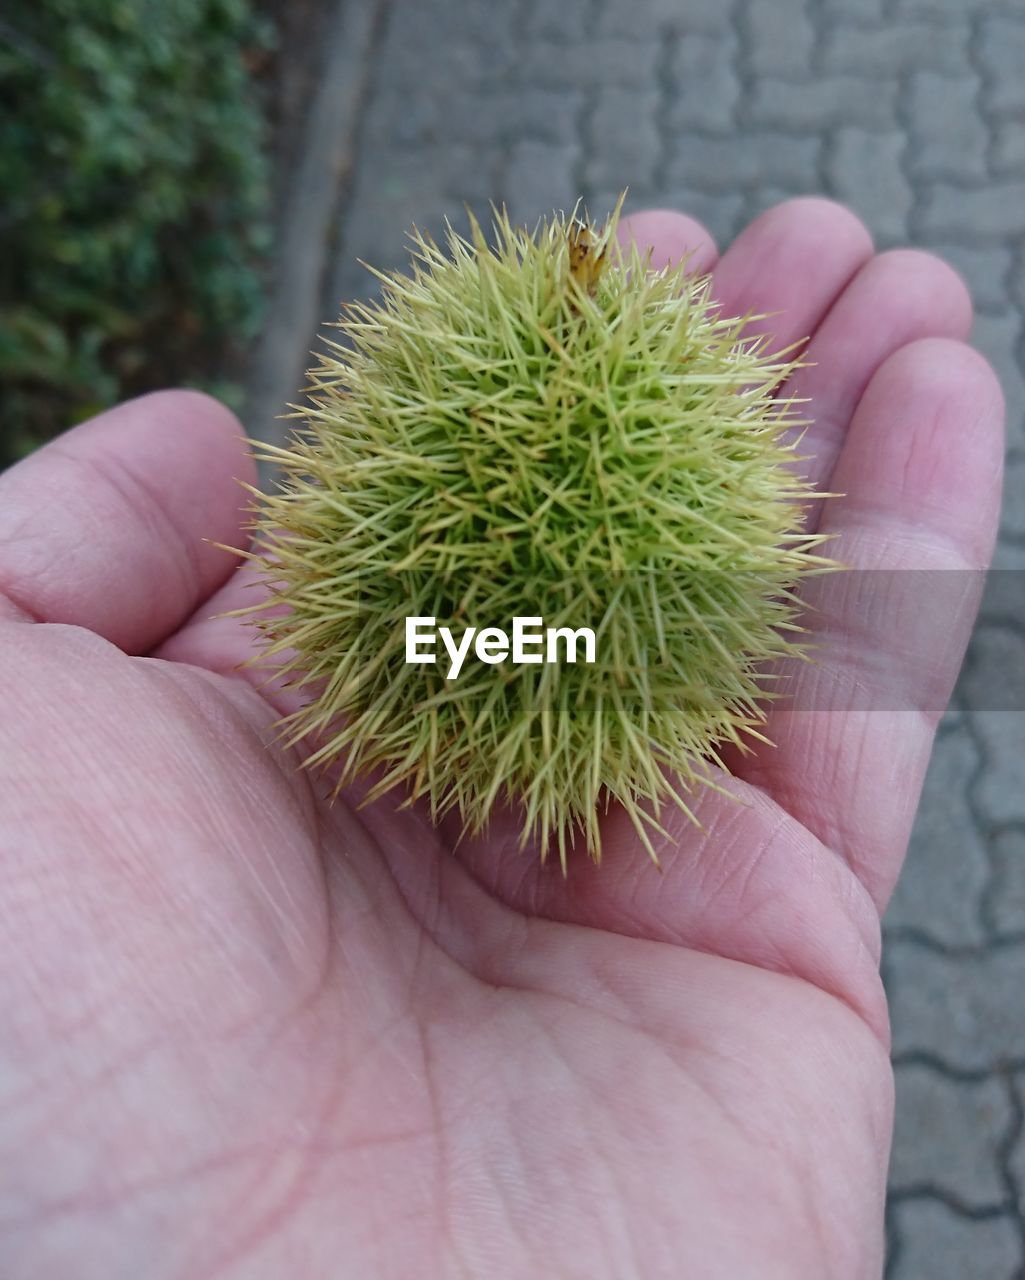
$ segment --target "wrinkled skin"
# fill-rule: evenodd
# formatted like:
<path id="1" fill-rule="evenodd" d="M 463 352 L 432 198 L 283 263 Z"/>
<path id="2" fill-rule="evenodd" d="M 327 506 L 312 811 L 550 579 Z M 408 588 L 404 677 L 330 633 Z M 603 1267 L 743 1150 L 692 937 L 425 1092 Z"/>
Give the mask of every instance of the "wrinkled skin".
<path id="1" fill-rule="evenodd" d="M 71 432 L 0 479 L 0 769 L 0 1272 L 9 1280 L 205 1280 L 209 1277 L 545 1277 L 797 1280 L 878 1276 L 891 1109 L 886 1010 L 878 975 L 879 917 L 898 873 L 941 705 L 950 693 L 976 606 L 970 589 L 941 632 L 910 640 L 900 625 L 869 626 L 853 593 L 840 594 L 833 625 L 844 644 L 803 676 L 822 712 L 772 711 L 768 732 L 779 745 L 731 762 L 738 802 L 709 792 L 697 804 L 703 830 L 675 818 L 656 873 L 619 814 L 608 815 L 602 870 L 575 859 L 567 880 L 516 849 L 511 820 L 457 850 L 416 811 L 327 803 L 293 756 L 270 744 L 285 696 L 237 669 L 253 633 L 217 614 L 254 598 L 235 558 L 211 543 L 244 544 L 237 477 L 250 475 L 237 423 L 210 399 L 179 391 L 131 402 Z M 831 552 L 853 567 L 983 567 L 992 552 L 1000 485 L 1002 402 L 992 370 L 965 345 L 971 311 L 962 283 L 943 263 L 913 251 L 874 255 L 867 233 L 849 212 L 818 199 L 782 204 L 752 224 L 718 262 L 707 232 L 678 213 L 638 214 L 627 231 L 655 249 L 656 263 L 690 251 L 695 269 L 715 268 L 715 292 L 727 311 L 769 312 L 777 346 L 810 333 L 809 361 L 791 389 L 813 398 L 806 464 L 821 486 L 843 493 L 808 516 L 837 535 Z M 867 679 L 885 663 L 901 696 L 886 710 L 843 709 L 839 681 Z"/>

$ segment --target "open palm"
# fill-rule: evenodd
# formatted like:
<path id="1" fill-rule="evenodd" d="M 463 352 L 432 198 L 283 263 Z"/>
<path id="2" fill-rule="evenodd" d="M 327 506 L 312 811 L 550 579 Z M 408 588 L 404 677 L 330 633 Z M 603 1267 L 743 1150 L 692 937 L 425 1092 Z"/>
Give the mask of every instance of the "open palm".
<path id="1" fill-rule="evenodd" d="M 414 810 L 327 802 L 272 737 L 282 699 L 237 671 L 253 635 L 220 613 L 246 600 L 246 575 L 214 542 L 241 544 L 238 477 L 249 474 L 236 422 L 209 399 L 185 392 L 155 395 L 114 410 L 44 449 L 0 479 L 0 771 L 0 1273 L 12 1280 L 441 1277 L 795 1279 L 878 1275 L 891 1102 L 885 1004 L 878 976 L 879 916 L 899 869 L 940 709 L 951 692 L 976 605 L 973 574 L 939 629 L 897 606 L 869 608 L 857 587 L 834 587 L 818 617 L 825 655 L 801 674 L 796 703 L 769 716 L 776 747 L 733 762 L 739 803 L 708 792 L 697 804 L 702 830 L 676 819 L 656 873 L 619 815 L 607 816 L 603 868 L 572 862 L 568 879 L 517 849 L 513 820 L 458 848 Z M 989 563 L 999 500 L 1002 403 L 992 371 L 965 344 L 971 309 L 959 279 L 938 261 L 910 251 L 876 255 L 853 215 L 822 200 L 800 200 L 763 214 L 718 261 L 707 232 L 679 214 L 637 215 L 629 228 L 662 261 L 689 250 L 727 312 L 768 312 L 777 346 L 813 335 L 793 391 L 812 400 L 807 465 L 838 497 L 810 517 L 837 535 L 832 553 L 856 569 L 974 569 Z M 886 706 L 862 696 L 884 670 Z"/>

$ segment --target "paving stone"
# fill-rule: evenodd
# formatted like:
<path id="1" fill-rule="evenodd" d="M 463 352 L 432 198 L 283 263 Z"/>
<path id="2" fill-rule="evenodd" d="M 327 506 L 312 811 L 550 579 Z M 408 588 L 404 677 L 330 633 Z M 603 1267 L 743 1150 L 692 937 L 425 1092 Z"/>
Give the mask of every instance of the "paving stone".
<path id="1" fill-rule="evenodd" d="M 927 190 L 922 216 L 922 228 L 927 235 L 960 237 L 977 242 L 983 237 L 1000 241 L 1020 233 L 1022 228 L 1022 210 L 1025 206 L 1025 181 L 992 183 L 986 186 L 965 188 L 948 183 L 937 183 Z"/>
<path id="2" fill-rule="evenodd" d="M 1025 970 L 1025 944 L 1011 944 L 967 954 L 952 954 L 910 939 L 895 938 L 887 941 L 887 982 L 891 1005 L 894 1056 L 928 1054 L 958 1071 L 989 1071 L 1008 1060 L 1025 1061 L 1025 1000 L 1021 999 L 1022 975 Z"/>
<path id="3" fill-rule="evenodd" d="M 994 825 L 1025 820 L 1025 664 L 1025 639 L 1020 612 L 1012 623 L 980 623 L 973 638 L 972 657 L 963 684 L 973 725 L 985 752 L 985 768 L 976 786 L 974 797 L 984 817 Z"/>
<path id="4" fill-rule="evenodd" d="M 967 56 L 968 32 L 967 22 L 906 21 L 898 23 L 888 21 L 865 26 L 838 22 L 826 31 L 822 46 L 822 65 L 827 72 L 862 76 L 871 81 L 894 76 L 903 70 L 923 68 L 956 73 L 964 71 Z"/>
<path id="5" fill-rule="evenodd" d="M 992 363 L 1000 379 L 1006 401 L 1008 446 L 1017 449 L 1025 448 L 1025 377 L 1020 354 L 1023 329 L 1022 317 L 1016 309 L 1007 309 L 997 314 L 976 315 L 972 335 L 972 342 Z"/>
<path id="6" fill-rule="evenodd" d="M 726 4 L 717 13 L 711 4 L 706 8 L 688 3 L 658 0 L 597 0 L 597 15 L 591 18 L 590 31 L 600 38 L 607 36 L 630 39 L 652 30 L 675 33 L 681 30 L 698 31 L 711 35 L 723 35 L 728 33 L 732 25 L 732 17 Z M 540 0 L 540 4 L 547 4 L 551 0 Z"/>
<path id="7" fill-rule="evenodd" d="M 1025 711 L 1025 666 L 1019 662 L 1025 654 L 1025 582 L 1018 573 L 991 571 L 987 578 L 978 621 L 974 630 L 959 692 L 967 709 L 975 716 L 1008 710 Z"/>
<path id="8" fill-rule="evenodd" d="M 1011 570 L 1018 574 L 1025 574 L 1025 546 L 1018 543 L 1009 543 L 1005 537 L 1001 536 L 998 540 L 993 561 L 993 571 Z"/>
<path id="9" fill-rule="evenodd" d="M 515 68 L 518 62 L 525 7 L 521 0 L 499 5 L 483 0 L 470 0 L 466 3 L 453 5 L 450 0 L 418 0 L 412 4 L 405 0 L 400 0 L 392 25 L 402 25 L 408 28 L 410 36 L 422 54 L 429 49 L 433 60 L 436 47 L 462 45 L 472 47 L 479 56 L 483 54 L 480 72 L 485 79 L 490 79 L 499 65 L 507 69 Z"/>
<path id="10" fill-rule="evenodd" d="M 712 235 L 721 250 L 726 248 L 742 228 L 746 220 L 744 196 L 738 193 L 711 194 L 705 191 L 699 191 L 684 183 L 667 186 L 663 203 L 668 207 L 679 209 L 700 221 Z"/>
<path id="11" fill-rule="evenodd" d="M 528 140 L 514 143 L 509 150 L 508 164 L 499 187 L 499 199 L 505 202 L 513 219 L 533 225 L 538 217 L 555 209 L 572 209 L 579 195 L 576 173 L 579 161 L 579 150 L 574 146 L 563 146 Z"/>
<path id="12" fill-rule="evenodd" d="M 467 204 L 479 216 L 488 217 L 488 202 L 499 195 L 498 181 L 492 165 L 482 161 L 476 149 L 450 145 L 444 148 L 415 151 L 377 151 L 373 165 L 366 165 L 357 176 L 353 199 L 339 232 L 339 250 L 329 280 L 328 294 L 332 307 L 339 299 L 365 296 L 376 291 L 377 285 L 356 259 L 362 259 L 381 269 L 404 267 L 407 261 L 407 233 L 414 224 L 436 237 L 443 234 L 446 217 L 457 227 L 465 225 Z"/>
<path id="13" fill-rule="evenodd" d="M 933 1188 L 973 1210 L 999 1207 L 1006 1197 L 999 1166 L 999 1145 L 1014 1124 L 1014 1115 L 1005 1085 L 994 1077 L 977 1082 L 968 1082 L 943 1075 L 931 1066 L 907 1064 L 896 1068 L 896 1120 L 890 1170 L 890 1189 L 898 1193 Z"/>
<path id="14" fill-rule="evenodd" d="M 1014 637 L 1025 631 L 1025 577 L 1016 571 L 1009 572 L 992 569 L 986 575 L 978 620 L 973 635 L 965 667 L 963 687 L 958 691 L 964 706 L 970 709 L 995 710 L 1025 707 L 1025 672 L 1021 680 L 1013 665 L 1018 657 Z M 1009 672 L 1000 668 L 1012 664 Z"/>
<path id="15" fill-rule="evenodd" d="M 646 0 L 633 0 L 628 4 L 618 3 L 614 0 L 598 0 L 590 5 L 590 13 L 583 28 L 589 35 L 601 38 L 610 36 L 618 39 L 635 37 L 639 31 L 649 30 L 657 21 L 653 14 L 653 6 Z M 547 8 L 546 0 L 541 0 L 538 7 Z M 557 8 L 558 4 L 552 4 L 551 8 Z"/>
<path id="16" fill-rule="evenodd" d="M 1000 113 L 1025 110 L 1025 76 L 1021 73 L 1025 64 L 1025 13 L 1015 17 L 995 15 L 982 18 L 978 50 L 979 61 L 986 75 L 985 99 L 990 109 Z"/>
<path id="17" fill-rule="evenodd" d="M 983 750 L 984 767 L 972 790 L 972 798 L 982 816 L 990 823 L 999 825 L 1025 821 L 1025 636 L 1021 630 L 997 622 L 982 622 L 976 628 L 966 669 L 960 686 L 968 707 L 973 731 Z M 1009 584 L 1020 598 L 1021 584 L 1017 574 L 1012 574 Z M 1020 603 L 1012 619 L 1021 628 Z"/>
<path id="18" fill-rule="evenodd" d="M 1001 531 L 1008 533 L 1020 540 L 1025 537 L 1025 459 L 1020 452 L 1015 456 L 1008 458 L 1005 465 Z"/>
<path id="19" fill-rule="evenodd" d="M 715 33 L 730 30 L 735 23 L 735 10 L 733 5 L 722 0 L 629 0 L 629 4 L 621 0 L 604 0 L 604 9 L 607 20 L 612 20 L 613 11 L 618 10 L 621 22 L 626 14 L 639 25 L 670 25 L 677 29 L 706 31 Z M 766 0 L 755 0 L 762 4 Z"/>
<path id="20" fill-rule="evenodd" d="M 747 65 L 757 75 L 808 74 L 815 43 L 815 30 L 810 17 L 809 7 L 804 0 L 757 0 L 746 9 L 746 45 Z"/>
<path id="21" fill-rule="evenodd" d="M 465 84 L 484 86 L 516 68 L 516 45 L 513 6 L 444 6 L 422 3 L 416 5 L 400 4 L 388 24 L 386 39 L 380 54 L 377 72 L 378 82 L 391 90 L 401 85 L 408 92 L 411 87 L 421 89 L 426 84 L 438 86 Z"/>
<path id="22" fill-rule="evenodd" d="M 425 81 L 413 81 L 411 91 L 400 96 L 388 94 L 379 98 L 365 114 L 363 122 L 363 144 L 372 158 L 367 168 L 373 169 L 378 151 L 399 147 L 418 150 L 426 146 L 444 146 L 452 136 L 459 139 L 467 112 L 467 105 L 478 92 L 464 78 L 457 75 Z M 404 77 L 406 73 L 396 70 L 392 74 Z M 485 96 L 483 114 L 488 114 Z"/>
<path id="23" fill-rule="evenodd" d="M 1025 123 L 1018 119 L 1000 121 L 995 130 L 991 155 L 992 171 L 1000 177 L 1019 177 L 1025 175 Z"/>
<path id="24" fill-rule="evenodd" d="M 378 147 L 394 142 L 413 147 L 435 142 L 442 151 L 452 139 L 478 142 L 485 135 L 493 142 L 504 133 L 505 123 L 496 89 L 518 71 L 515 6 L 466 5 L 458 8 L 438 4 L 398 4 L 389 22 L 374 77 L 379 90 L 372 97 L 364 114 L 361 168 L 373 168 Z M 481 121 L 475 133 L 466 127 L 468 121 Z"/>
<path id="25" fill-rule="evenodd" d="M 646 187 L 652 184 L 659 161 L 662 143 L 656 126 L 657 112 L 657 93 L 652 89 L 643 94 L 609 87 L 601 92 L 587 122 L 588 158 L 584 166 L 584 178 L 587 185 L 599 188 Z"/>
<path id="26" fill-rule="evenodd" d="M 968 787 L 979 765 L 979 752 L 965 726 L 941 735 L 935 746 L 909 848 L 907 860 L 885 918 L 887 928 L 911 928 L 950 946 L 967 945 L 982 942 L 981 901 L 990 876 L 985 847 L 968 804 Z"/>
<path id="27" fill-rule="evenodd" d="M 882 240 L 901 241 L 907 237 L 907 224 L 913 201 L 913 194 L 902 167 L 905 138 L 900 132 L 881 133 L 855 128 L 844 128 L 837 131 L 833 147 L 827 152 L 826 167 L 829 193 L 852 207 L 865 221 L 874 234 Z"/>
<path id="28" fill-rule="evenodd" d="M 710 130 L 725 131 L 734 127 L 734 118 L 741 96 L 741 86 L 737 69 L 738 42 L 735 35 L 717 36 L 687 32 L 671 43 L 667 65 L 667 87 L 669 100 L 666 113 L 669 126 L 674 131 Z"/>
<path id="29" fill-rule="evenodd" d="M 356 282 L 351 293 L 349 287 L 335 291 L 340 297 L 365 292 L 369 287 L 369 278 L 354 260 L 360 258 L 383 269 L 399 265 L 402 258 L 405 232 L 414 221 L 440 221 L 438 214 L 446 206 L 455 212 L 455 202 L 446 198 L 438 166 L 424 153 L 378 154 L 373 170 L 364 171 L 357 183 L 355 199 L 344 225 L 341 238 L 344 250 L 340 257 L 346 283 Z M 372 188 L 372 194 L 363 190 L 364 185 Z"/>
<path id="30" fill-rule="evenodd" d="M 506 152 L 512 139 L 519 141 L 529 140 L 568 145 L 578 142 L 585 101 L 584 91 L 565 87 L 557 89 L 532 88 L 527 92 L 520 86 L 498 86 L 486 92 L 471 91 L 450 102 L 444 121 L 443 139 L 476 147 L 479 156 Z"/>
<path id="31" fill-rule="evenodd" d="M 993 875 L 988 896 L 990 916 L 996 930 L 1002 935 L 1025 935 L 1025 831 L 1019 829 L 1005 830 L 994 837 L 991 848 L 992 852 Z"/>
<path id="32" fill-rule="evenodd" d="M 594 31 L 594 0 L 558 0 L 558 3 L 540 3 L 529 6 L 523 25 L 523 32 L 529 42 L 552 39 L 567 43 L 580 41 Z"/>
<path id="33" fill-rule="evenodd" d="M 890 9 L 893 19 L 922 19 L 933 22 L 944 19 L 963 19 L 972 12 L 973 6 L 965 0 L 890 0 Z"/>
<path id="34" fill-rule="evenodd" d="M 887 9 L 887 0 L 822 0 L 815 8 L 827 24 L 839 22 L 847 24 L 871 25 L 883 20 Z"/>
<path id="35" fill-rule="evenodd" d="M 1025 245 L 1019 243 L 1016 248 L 1014 264 L 1011 271 L 1010 286 L 1012 298 L 1021 311 L 1025 312 Z"/>
<path id="36" fill-rule="evenodd" d="M 760 126 L 777 126 L 809 134 L 819 133 L 825 128 L 851 125 L 884 130 L 893 128 L 896 109 L 896 83 L 871 81 L 856 75 L 831 75 L 807 80 L 764 79 L 755 83 L 751 98 L 751 114 Z"/>
<path id="37" fill-rule="evenodd" d="M 523 55 L 523 65 L 519 68 L 520 76 L 528 85 L 559 89 L 568 85 L 584 89 L 593 89 L 608 85 L 644 90 L 656 81 L 661 42 L 656 32 L 650 31 L 641 39 L 607 37 L 593 40 L 580 40 L 567 44 L 553 41 L 535 43 Z"/>
<path id="38" fill-rule="evenodd" d="M 818 164 L 821 144 L 818 138 L 752 131 L 718 138 L 694 135 L 675 139 L 670 149 L 666 175 L 669 182 L 683 182 L 699 190 L 712 193 L 736 191 L 745 186 L 756 187 L 767 182 L 795 192 L 810 191 L 818 187 Z"/>
<path id="39" fill-rule="evenodd" d="M 945 178 L 960 181 L 970 178 L 984 179 L 986 175 L 988 133 L 979 112 L 979 80 L 973 75 L 942 75 L 932 72 L 921 72 L 911 75 L 908 94 L 908 115 L 910 127 L 908 161 L 910 174 L 928 179 Z"/>
<path id="40" fill-rule="evenodd" d="M 1010 1214 L 977 1220 L 959 1215 L 945 1205 L 933 1199 L 912 1200 L 898 1205 L 893 1213 L 900 1246 L 895 1265 L 888 1273 L 888 1280 L 1017 1280 L 1021 1253 L 1019 1231 Z"/>
<path id="41" fill-rule="evenodd" d="M 580 121 L 585 105 L 585 96 L 583 91 L 567 87 L 553 91 L 535 87 L 525 92 L 518 86 L 502 94 L 500 99 L 503 115 L 503 137 L 529 138 L 566 145 L 579 141 Z"/>

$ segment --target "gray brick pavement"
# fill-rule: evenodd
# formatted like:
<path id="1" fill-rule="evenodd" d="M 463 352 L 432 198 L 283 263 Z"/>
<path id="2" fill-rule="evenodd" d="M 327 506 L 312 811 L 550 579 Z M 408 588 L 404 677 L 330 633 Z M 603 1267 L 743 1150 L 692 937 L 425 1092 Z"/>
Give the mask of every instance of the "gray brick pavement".
<path id="1" fill-rule="evenodd" d="M 1025 826 L 1019 827 L 1007 827 L 995 833 L 991 841 L 992 875 L 987 892 L 986 907 L 991 936 L 1005 938 L 1025 935 Z"/>
<path id="2" fill-rule="evenodd" d="M 890 1274 L 892 1280 L 1020 1280 L 1021 1238 L 1007 1214 L 973 1218 L 960 1213 L 933 1196 L 927 1196 L 896 1204 L 891 1218 L 895 1248 Z"/>
<path id="3" fill-rule="evenodd" d="M 980 945 L 984 939 L 982 905 L 992 874 L 986 845 L 965 782 L 976 777 L 981 767 L 982 754 L 968 725 L 962 722 L 940 736 L 931 762 L 926 787 L 929 803 L 923 803 L 912 837 L 906 867 L 889 908 L 887 921 L 891 931 L 923 935 L 941 946 Z M 944 858 L 939 850 L 956 850 L 957 856 Z"/>
<path id="4" fill-rule="evenodd" d="M 835 197 L 857 208 L 862 217 L 871 225 L 877 238 L 893 243 L 905 240 L 908 233 L 908 222 L 914 201 L 914 192 L 904 163 L 906 143 L 903 133 L 896 129 L 884 130 L 845 126 L 836 130 L 828 150 L 825 172 L 828 187 Z"/>
<path id="5" fill-rule="evenodd" d="M 950 948 L 930 939 L 890 937 L 885 964 L 893 1019 L 893 1051 L 896 1061 L 923 1061 L 932 1068 L 979 1075 L 1004 1069 L 1009 1064 L 1025 1066 L 1025 1002 L 1022 998 L 1022 975 L 1025 970 L 1025 940 L 1016 939 L 1000 945 Z"/>
<path id="6" fill-rule="evenodd" d="M 968 278 L 980 312 L 974 340 L 996 363 L 1008 394 L 1010 462 L 999 563 L 1025 569 L 1025 11 L 1023 0 L 556 0 L 380 0 L 384 17 L 359 121 L 359 143 L 338 225 L 323 309 L 369 289 L 355 258 L 397 266 L 405 230 L 412 221 L 436 233 L 447 216 L 460 221 L 464 202 L 481 214 L 493 197 L 525 221 L 582 196 L 598 212 L 628 183 L 632 209 L 653 203 L 686 207 L 724 243 L 757 211 L 786 196 L 819 191 L 850 202 L 884 246 L 908 240 L 942 253 Z M 893 1002 L 898 1112 L 892 1179 L 890 1274 L 897 1280 L 994 1280 L 1025 1274 L 1025 714 L 994 709 L 972 684 L 971 668 L 938 743 L 902 884 L 888 916 L 885 971 Z M 980 629 L 971 651 L 974 670 L 1025 670 L 1025 641 L 1013 618 L 999 617 Z"/>
<path id="7" fill-rule="evenodd" d="M 978 1081 L 949 1078 L 924 1064 L 909 1063 L 896 1069 L 897 1114 L 890 1174 L 892 1195 L 901 1199 L 934 1194 L 967 1213 L 1001 1210 L 1008 1198 L 1007 1182 L 993 1147 L 992 1136 L 1005 1145 L 1017 1124 L 1007 1082 L 989 1077 Z"/>

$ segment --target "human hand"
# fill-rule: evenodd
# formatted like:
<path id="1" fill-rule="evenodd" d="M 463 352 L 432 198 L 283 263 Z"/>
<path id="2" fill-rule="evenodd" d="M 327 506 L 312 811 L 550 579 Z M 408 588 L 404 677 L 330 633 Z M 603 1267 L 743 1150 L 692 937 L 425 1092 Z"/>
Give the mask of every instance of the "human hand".
<path id="1" fill-rule="evenodd" d="M 461 845 L 389 799 L 358 811 L 350 793 L 334 804 L 273 738 L 283 696 L 238 669 L 255 636 L 223 611 L 252 601 L 251 577 L 212 543 L 245 544 L 236 476 L 251 475 L 234 419 L 211 400 L 168 392 L 119 407 L 57 441 L 0 478 L 0 770 L 0 1272 L 11 1280 L 407 1277 L 860 1278 L 879 1274 L 891 1100 L 885 1004 L 878 975 L 879 916 L 898 873 L 941 705 L 950 694 L 975 610 L 971 590 L 927 652 L 912 617 L 867 631 L 858 592 L 840 587 L 819 622 L 843 641 L 799 677 L 820 711 L 772 709 L 767 732 L 779 745 L 733 763 L 740 804 L 709 791 L 696 801 L 702 831 L 673 814 L 656 873 L 621 815 L 608 815 L 601 869 L 576 861 L 567 877 L 517 849 L 513 820 Z M 991 556 L 999 501 L 1002 401 L 992 370 L 965 345 L 971 307 L 958 277 L 931 257 L 908 251 L 878 255 L 852 214 L 818 199 L 780 205 L 751 225 L 715 266 L 715 293 L 727 313 L 771 311 L 776 346 L 813 334 L 792 391 L 811 398 L 807 464 L 822 487 L 844 493 L 811 515 L 837 536 L 830 553 L 854 568 L 983 568 Z M 679 214 L 634 217 L 629 229 L 663 261 L 689 249 L 698 270 L 717 258 L 706 232 Z M 847 704 L 835 692 L 883 667 L 897 699 L 889 710 Z"/>

